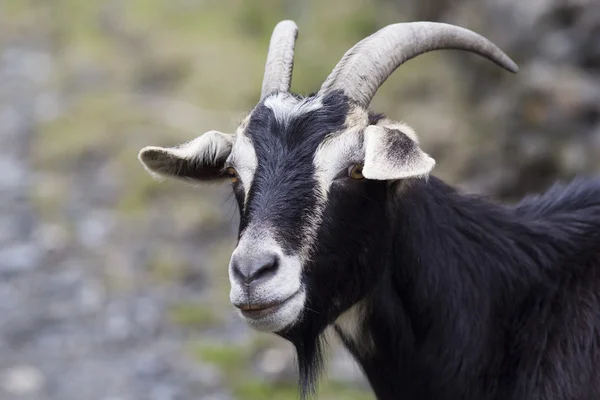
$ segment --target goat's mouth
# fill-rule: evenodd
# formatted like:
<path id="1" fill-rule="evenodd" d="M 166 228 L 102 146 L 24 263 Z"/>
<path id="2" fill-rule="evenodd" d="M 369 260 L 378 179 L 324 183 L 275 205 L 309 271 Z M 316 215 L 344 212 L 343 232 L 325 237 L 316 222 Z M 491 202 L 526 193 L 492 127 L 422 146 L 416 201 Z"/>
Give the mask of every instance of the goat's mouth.
<path id="1" fill-rule="evenodd" d="M 242 315 L 247 318 L 254 319 L 258 319 L 264 317 L 277 311 L 283 305 L 284 302 L 266 306 L 244 306 L 240 308 Z"/>
<path id="2" fill-rule="evenodd" d="M 274 301 L 266 303 L 234 304 L 239 310 L 241 315 L 248 325 L 255 329 L 265 332 L 279 332 L 287 329 L 296 323 L 302 312 L 306 298 L 305 289 L 301 289 L 281 301 Z"/>
<path id="3" fill-rule="evenodd" d="M 301 293 L 298 291 L 283 300 L 279 301 L 260 304 L 261 303 L 249 304 L 242 304 L 236 307 L 240 310 L 242 315 L 246 318 L 253 319 L 258 319 L 266 317 L 270 315 L 274 314 L 285 306 L 285 304 L 291 301 Z"/>

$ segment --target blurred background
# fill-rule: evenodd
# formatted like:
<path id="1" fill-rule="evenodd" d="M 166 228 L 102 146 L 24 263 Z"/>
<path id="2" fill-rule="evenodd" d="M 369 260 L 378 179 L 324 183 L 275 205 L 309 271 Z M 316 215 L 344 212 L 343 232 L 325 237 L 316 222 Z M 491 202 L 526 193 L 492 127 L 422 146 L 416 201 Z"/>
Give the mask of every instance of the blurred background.
<path id="1" fill-rule="evenodd" d="M 466 190 L 510 202 L 527 193 L 543 190 L 555 180 L 600 172 L 600 0 L 260 0 L 0 0 L 0 399 L 89 400 L 162 400 L 297 399 L 295 361 L 291 347 L 281 339 L 253 332 L 239 321 L 228 301 L 227 262 L 236 237 L 236 211 L 227 186 L 196 187 L 152 180 L 137 161 L 137 153 L 144 145 L 174 145 L 214 128 L 229 133 L 258 99 L 269 37 L 277 21 L 294 18 L 300 29 L 292 90 L 301 93 L 314 92 L 349 46 L 387 24 L 413 20 L 434 20 L 458 24 L 483 34 L 504 49 L 522 68 L 515 76 L 474 55 L 451 51 L 427 54 L 402 66 L 378 93 L 372 108 L 409 123 L 421 135 L 422 147 L 439 161 L 435 174 Z M 334 342 L 326 380 L 320 391 L 320 399 L 373 399 L 358 370 Z"/>

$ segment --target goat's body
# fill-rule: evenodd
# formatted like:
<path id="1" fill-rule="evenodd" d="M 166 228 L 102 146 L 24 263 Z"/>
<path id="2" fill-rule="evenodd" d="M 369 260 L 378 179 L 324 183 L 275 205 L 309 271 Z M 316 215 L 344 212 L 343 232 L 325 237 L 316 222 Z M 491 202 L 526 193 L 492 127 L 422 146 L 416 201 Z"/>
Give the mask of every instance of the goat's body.
<path id="1" fill-rule="evenodd" d="M 462 196 L 435 178 L 428 182 L 418 181 L 398 192 L 388 209 L 393 233 L 385 274 L 361 304 L 360 324 L 352 334 L 340 327 L 336 330 L 362 366 L 379 399 L 478 399 L 562 399 L 592 400 L 600 398 L 600 181 L 578 181 L 564 188 L 556 187 L 541 196 L 527 198 L 515 207 L 505 207 L 472 197 Z"/>
<path id="2" fill-rule="evenodd" d="M 459 49 L 483 56 L 510 71 L 518 69 L 512 60 L 490 41 L 470 30 L 446 24 L 422 22 L 387 25 L 347 51 L 316 94 L 305 97 L 289 93 L 297 28 L 291 20 L 276 26 L 269 47 L 260 101 L 231 136 L 213 130 L 182 145 L 169 148 L 149 146 L 141 150 L 139 159 L 152 174 L 199 181 L 230 180 L 240 213 L 239 237 L 228 267 L 231 286 L 230 299 L 247 323 L 255 329 L 280 335 L 296 346 L 302 399 L 314 391 L 322 362 L 320 337 L 331 324 L 361 364 L 379 399 L 460 400 L 600 399 L 600 181 L 579 181 L 565 188 L 556 187 L 543 196 L 529 198 L 515 207 L 504 207 L 473 197 L 463 196 L 430 175 L 436 162 L 419 147 L 416 133 L 406 125 L 369 112 L 369 105 L 378 87 L 404 62 L 432 50 Z"/>

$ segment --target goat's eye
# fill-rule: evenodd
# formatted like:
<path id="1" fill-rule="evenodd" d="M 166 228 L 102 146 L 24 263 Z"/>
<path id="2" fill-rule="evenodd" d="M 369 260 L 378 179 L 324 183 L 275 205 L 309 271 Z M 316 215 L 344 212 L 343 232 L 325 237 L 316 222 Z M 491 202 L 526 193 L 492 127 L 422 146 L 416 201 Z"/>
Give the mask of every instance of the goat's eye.
<path id="1" fill-rule="evenodd" d="M 237 183 L 239 178 L 238 179 L 238 175 L 236 171 L 233 167 L 228 167 L 226 170 L 226 172 L 232 183 Z"/>
<path id="2" fill-rule="evenodd" d="M 362 173 L 363 168 L 363 164 L 355 164 L 357 165 L 350 166 L 348 169 L 348 176 L 353 179 L 360 180 L 364 179 L 364 177 Z"/>

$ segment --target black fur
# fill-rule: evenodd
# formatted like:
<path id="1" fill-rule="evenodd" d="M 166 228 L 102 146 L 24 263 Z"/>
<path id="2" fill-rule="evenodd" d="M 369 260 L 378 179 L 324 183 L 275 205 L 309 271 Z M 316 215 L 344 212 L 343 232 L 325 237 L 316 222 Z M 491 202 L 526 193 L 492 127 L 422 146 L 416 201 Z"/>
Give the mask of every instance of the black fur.
<path id="1" fill-rule="evenodd" d="M 481 198 L 462 195 L 432 176 L 429 180 L 412 180 L 391 183 L 378 181 L 342 179 L 332 185 L 311 261 L 304 269 L 304 284 L 307 289 L 307 306 L 301 321 L 280 335 L 292 342 L 297 349 L 302 397 L 312 394 L 322 365 L 322 332 L 355 303 L 362 301 L 365 312 L 361 338 L 357 343 L 337 330 L 350 352 L 359 362 L 379 399 L 463 399 L 470 400 L 563 399 L 592 400 L 600 397 L 600 180 L 579 180 L 565 187 L 556 186 L 540 197 L 529 197 L 516 206 L 500 206 Z M 316 203 L 313 155 L 326 134 L 342 129 L 348 109 L 346 100 L 336 93 L 324 100 L 324 107 L 280 125 L 270 109 L 261 104 L 254 109 L 246 132 L 251 137 L 259 161 L 246 210 L 242 212 L 240 233 L 251 220 L 273 223 L 287 252 L 297 251 L 299 230 Z M 372 113 L 371 123 L 382 118 Z"/>
<path id="2" fill-rule="evenodd" d="M 356 343 L 347 343 L 364 370 L 379 399 L 593 399 L 600 398 L 600 206 L 600 181 L 577 181 L 566 187 L 555 187 L 543 196 L 527 199 L 515 207 L 503 207 L 478 198 L 460 195 L 436 178 L 412 183 L 400 195 L 397 188 L 391 188 L 387 202 L 388 218 L 394 243 L 386 250 L 387 262 L 366 298 L 367 315 L 364 327 L 375 344 L 375 351 L 367 354 Z"/>

